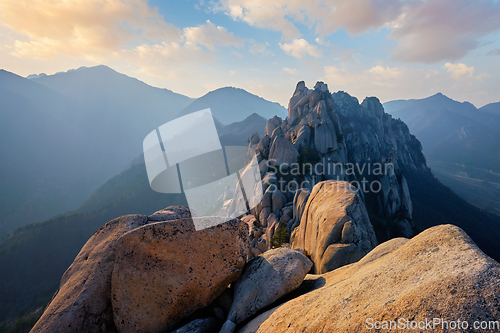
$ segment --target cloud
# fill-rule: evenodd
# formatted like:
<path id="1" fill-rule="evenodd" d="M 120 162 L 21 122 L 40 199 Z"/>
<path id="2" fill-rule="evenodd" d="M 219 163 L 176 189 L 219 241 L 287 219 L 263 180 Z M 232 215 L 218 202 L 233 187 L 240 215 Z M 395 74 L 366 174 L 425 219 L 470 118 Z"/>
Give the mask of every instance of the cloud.
<path id="1" fill-rule="evenodd" d="M 457 64 L 447 63 L 442 67 L 445 68 L 451 73 L 451 77 L 455 79 L 459 79 L 463 77 L 472 78 L 473 78 L 474 71 L 474 67 L 473 66 L 469 67 L 462 63 Z"/>
<path id="2" fill-rule="evenodd" d="M 281 32 L 285 39 L 289 40 L 300 36 L 299 30 L 286 16 L 290 15 L 295 17 L 295 19 L 301 19 L 297 15 L 304 6 L 298 0 L 284 0 L 262 1 L 240 0 L 221 0 L 213 6 L 214 11 L 222 11 L 235 20 L 246 22 L 250 25 L 256 27 L 269 29 Z"/>
<path id="3" fill-rule="evenodd" d="M 395 60 L 410 62 L 432 63 L 444 60 L 455 62 L 480 45 L 480 39 L 495 31 L 500 30 L 500 6 L 498 2 L 469 0 L 443 0 L 423 2 L 409 6 L 405 12 L 405 16 L 400 25 L 392 31 L 391 35 L 398 43 L 395 49 Z"/>
<path id="4" fill-rule="evenodd" d="M 404 69 L 386 67 L 380 66 L 382 65 L 378 65 L 368 70 L 368 72 L 377 76 L 384 79 L 392 79 L 400 77 L 404 71 Z"/>
<path id="5" fill-rule="evenodd" d="M 348 1 L 338 0 L 325 0 L 327 10 L 323 11 L 319 18 L 319 22 L 316 27 L 316 32 L 322 35 L 328 35 L 340 29 L 344 29 L 352 36 L 356 36 L 368 32 L 373 29 L 377 30 L 383 27 L 393 25 L 393 23 L 403 13 L 404 5 L 403 1 L 395 0 L 352 0 Z"/>
<path id="6" fill-rule="evenodd" d="M 405 72 L 407 68 L 395 68 L 385 67 L 378 65 L 366 71 L 367 73 L 373 83 L 377 85 L 383 86 L 394 87 L 397 83 L 397 79 L 401 78 Z"/>
<path id="7" fill-rule="evenodd" d="M 176 42 L 163 42 L 160 44 L 142 44 L 127 52 L 135 55 L 147 63 L 170 63 L 185 64 L 203 62 L 213 60 L 213 56 L 211 53 L 207 53 L 199 47 L 192 45 L 186 46 Z"/>
<path id="8" fill-rule="evenodd" d="M 284 67 L 283 70 L 284 71 L 291 75 L 295 75 L 299 72 L 295 69 Z"/>
<path id="9" fill-rule="evenodd" d="M 231 50 L 231 54 L 232 54 L 240 59 L 244 58 L 243 57 L 242 54 L 241 54 L 238 52 L 233 50 L 232 52 Z"/>
<path id="10" fill-rule="evenodd" d="M 15 40 L 12 54 L 18 57 L 41 59 L 50 59 L 60 55 L 64 56 L 101 62 L 111 59 L 135 59 L 154 58 L 155 64 L 160 62 L 159 54 L 167 61 L 174 60 L 185 63 L 187 59 L 209 59 L 198 46 L 203 46 L 213 53 L 219 47 L 243 44 L 243 40 L 224 28 L 209 21 L 199 26 L 181 29 L 164 21 L 157 9 L 150 7 L 146 0 L 75 0 L 68 1 L 60 0 L 48 1 L 2 0 L 0 3 L 0 24 L 26 36 L 24 40 Z M 131 53 L 137 54 L 131 58 Z"/>
<path id="11" fill-rule="evenodd" d="M 288 54 L 294 57 L 298 58 L 302 58 L 305 56 L 310 56 L 318 58 L 322 57 L 322 53 L 316 46 L 312 45 L 307 41 L 303 39 L 296 39 L 289 43 L 279 43 L 280 47 Z"/>
<path id="12" fill-rule="evenodd" d="M 253 40 L 252 40 L 250 41 L 249 42 L 249 51 L 252 55 L 267 56 L 272 56 L 273 54 L 268 48 L 270 43 L 266 42 L 257 42 Z"/>
<path id="13" fill-rule="evenodd" d="M 3 0 L 0 3 L 0 24 L 22 33 L 28 37 L 28 41 L 16 41 L 14 54 L 21 57 L 44 58 L 50 58 L 60 54 L 75 57 L 103 59 L 109 52 L 118 51 L 125 42 L 143 39 L 175 41 L 181 39 L 181 30 L 173 25 L 166 23 L 156 9 L 150 8 L 146 1 L 132 0 L 111 0 L 107 1 L 95 0 L 77 0 L 67 1 L 61 0 L 47 1 Z"/>
<path id="14" fill-rule="evenodd" d="M 331 43 L 327 41 L 326 43 L 323 39 L 324 38 L 319 38 L 319 37 L 315 39 L 315 42 L 319 45 L 326 47 L 331 47 L 332 45 Z"/>
<path id="15" fill-rule="evenodd" d="M 193 68 L 216 60 L 217 56 L 216 52 L 217 48 L 232 45 L 238 46 L 243 44 L 243 40 L 229 32 L 223 27 L 217 26 L 208 20 L 205 24 L 199 26 L 184 28 L 181 41 L 169 42 L 165 41 L 155 44 L 144 43 L 130 50 L 123 50 L 120 54 L 120 58 L 133 64 L 139 67 L 139 72 L 150 76 L 155 76 L 170 79 L 185 79 L 193 76 Z M 232 51 L 235 55 L 241 57 L 238 52 Z"/>
<path id="16" fill-rule="evenodd" d="M 304 24 L 308 26 L 314 26 L 317 34 L 327 35 L 344 28 L 350 35 L 357 35 L 374 29 L 378 29 L 396 20 L 402 12 L 403 6 L 402 1 L 396 0 L 323 0 L 319 1 L 287 0 L 260 1 L 250 0 L 220 0 L 212 7 L 216 11 L 222 11 L 235 20 L 239 20 L 256 27 L 269 29 L 281 32 L 284 39 L 289 40 L 298 38 L 301 34 L 295 23 Z"/>
<path id="17" fill-rule="evenodd" d="M 351 73 L 348 69 L 344 68 L 339 68 L 335 66 L 326 66 L 324 69 L 324 81 L 329 84 L 336 87 L 340 87 L 353 84 L 359 81 L 359 75 L 355 75 Z M 344 89 L 343 87 L 339 89 Z"/>
<path id="18" fill-rule="evenodd" d="M 356 87 L 372 85 L 387 87 L 394 87 L 402 81 L 407 70 L 407 69 L 403 67 L 397 68 L 385 67 L 378 65 L 367 70 L 360 70 L 355 67 L 350 69 L 346 66 L 337 67 L 335 66 L 326 66 L 324 69 L 324 76 L 325 82 L 331 82 L 333 88 L 333 85 L 338 86 L 352 86 Z"/>
<path id="19" fill-rule="evenodd" d="M 230 46 L 234 45 L 239 46 L 243 44 L 243 40 L 232 33 L 228 32 L 226 28 L 219 26 L 217 26 L 208 20 L 207 19 L 206 24 L 195 27 L 188 27 L 183 30 L 183 34 L 186 40 L 186 44 L 202 45 L 213 51 L 217 47 L 226 46 Z"/>
<path id="20" fill-rule="evenodd" d="M 253 26 L 281 32 L 285 40 L 297 39 L 301 35 L 297 24 L 311 28 L 317 34 L 321 36 L 329 35 L 339 30 L 343 29 L 353 36 L 384 28 L 390 29 L 389 36 L 398 43 L 393 51 L 395 60 L 406 62 L 431 63 L 442 61 L 455 62 L 480 45 L 481 39 L 500 29 L 500 5 L 499 1 L 477 0 L 342 0 L 318 0 L 314 1 L 292 0 L 259 1 L 251 0 L 219 0 L 213 8 L 217 11 L 222 11 L 234 19 L 246 22 Z"/>

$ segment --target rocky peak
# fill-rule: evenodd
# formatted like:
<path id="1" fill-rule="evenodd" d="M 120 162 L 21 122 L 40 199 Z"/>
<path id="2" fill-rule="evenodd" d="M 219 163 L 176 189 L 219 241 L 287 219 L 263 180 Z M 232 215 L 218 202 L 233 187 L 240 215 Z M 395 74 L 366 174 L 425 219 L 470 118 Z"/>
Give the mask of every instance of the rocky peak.
<path id="1" fill-rule="evenodd" d="M 393 119 L 385 110 L 377 97 L 366 97 L 360 105 L 358 99 L 343 91 L 330 93 L 328 85 L 320 81 L 315 84 L 314 89 L 308 89 L 304 82 L 300 81 L 297 85 L 288 105 L 288 117 L 283 120 L 275 116 L 267 122 L 266 133 L 270 138 L 263 138 L 256 146 L 256 151 L 264 177 L 266 172 L 273 172 L 273 177 L 285 184 L 295 182 L 311 189 L 315 184 L 325 180 L 348 181 L 358 189 L 360 198 L 365 202 L 379 242 L 395 237 L 413 235 L 412 218 L 413 206 L 403 170 L 409 168 L 422 172 L 429 172 L 422 154 L 420 144 L 402 121 Z M 281 189 L 288 202 L 292 201 L 295 193 L 287 193 L 288 189 Z M 293 176 L 289 173 L 282 174 L 282 170 L 293 169 L 296 163 L 298 171 Z M 261 216 L 261 211 L 255 211 L 256 216 Z M 278 171 L 272 170 L 279 166 L 283 167 Z M 266 219 L 269 214 L 265 213 L 262 217 Z M 279 219 L 280 211 L 274 216 Z M 297 227 L 301 221 L 294 221 Z M 268 168 L 263 165 L 273 166 Z"/>
<path id="2" fill-rule="evenodd" d="M 323 91 L 324 92 L 328 91 L 328 85 L 321 81 L 318 81 L 314 87 L 315 90 Z"/>
<path id="3" fill-rule="evenodd" d="M 281 126 L 282 122 L 282 120 L 280 117 L 276 116 L 272 117 L 274 118 L 269 119 L 269 120 L 266 125 L 265 130 L 265 135 L 271 136 L 273 132 L 276 128 Z"/>
<path id="4" fill-rule="evenodd" d="M 367 112 L 368 116 L 373 117 L 382 118 L 385 112 L 383 107 L 378 98 L 374 97 L 366 97 L 363 101 L 361 105 Z"/>

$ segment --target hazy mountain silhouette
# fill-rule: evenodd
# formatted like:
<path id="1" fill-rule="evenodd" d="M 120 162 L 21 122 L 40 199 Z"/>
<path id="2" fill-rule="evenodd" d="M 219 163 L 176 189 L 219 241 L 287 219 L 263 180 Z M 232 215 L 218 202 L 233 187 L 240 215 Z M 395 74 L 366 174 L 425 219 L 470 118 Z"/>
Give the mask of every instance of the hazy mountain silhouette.
<path id="1" fill-rule="evenodd" d="M 475 107 L 469 102 L 459 103 L 439 93 L 433 96 L 418 100 L 401 100 L 384 103 L 384 108 L 395 117 L 401 118 L 408 126 L 413 134 L 421 141 L 427 159 L 463 164 L 469 166 L 500 172 L 500 134 L 498 130 L 500 126 L 500 115 L 489 113 Z"/>
<path id="2" fill-rule="evenodd" d="M 101 186 L 78 208 L 72 212 L 41 223 L 34 223 L 16 230 L 13 234 L 0 240 L 0 322 L 9 317 L 17 316 L 21 309 L 32 309 L 42 305 L 57 290 L 60 278 L 90 236 L 106 222 L 121 215 L 130 214 L 150 214 L 171 205 L 187 205 L 184 194 L 163 194 L 151 191 L 142 154 L 131 162 L 128 169 L 110 179 Z M 263 134 L 267 120 L 253 113 L 243 121 L 226 126 L 218 124 L 218 131 L 223 145 L 245 145 L 249 135 L 257 132 Z"/>
<path id="3" fill-rule="evenodd" d="M 481 111 L 497 115 L 500 115 L 500 102 L 495 102 L 497 103 L 491 103 L 484 106 L 478 109 Z"/>
<path id="4" fill-rule="evenodd" d="M 55 215 L 75 208 L 105 181 L 125 168 L 130 161 L 142 151 L 142 140 L 150 131 L 173 118 L 178 111 L 193 100 L 165 89 L 154 88 L 138 80 L 119 73 L 105 66 L 98 66 L 45 76 L 38 76 L 32 79 L 27 79 L 5 71 L 0 71 L 0 99 L 2 103 L 0 114 L 0 124 L 2 144 L 0 151 L 2 158 L 0 162 L 0 237 L 25 224 L 41 221 Z"/>
<path id="5" fill-rule="evenodd" d="M 499 109 L 500 103 L 492 103 L 478 109 L 468 102 L 460 103 L 439 93 L 433 96 L 423 99 L 390 101 L 384 104 L 385 109 L 390 113 L 406 122 L 412 132 L 421 141 L 426 158 L 436 177 L 469 202 L 479 207 L 498 214 L 498 202 L 497 195 L 500 190 L 500 131 L 500 114 Z"/>
<path id="6" fill-rule="evenodd" d="M 283 118 L 286 117 L 287 111 L 284 107 L 277 103 L 270 102 L 258 96 L 252 94 L 240 88 L 229 87 L 225 87 L 214 90 L 199 98 L 179 112 L 178 116 L 184 115 L 207 108 L 211 109 L 212 113 L 221 123 L 225 125 L 244 120 L 251 114 L 255 113 L 267 119 L 272 118 L 275 114 Z"/>

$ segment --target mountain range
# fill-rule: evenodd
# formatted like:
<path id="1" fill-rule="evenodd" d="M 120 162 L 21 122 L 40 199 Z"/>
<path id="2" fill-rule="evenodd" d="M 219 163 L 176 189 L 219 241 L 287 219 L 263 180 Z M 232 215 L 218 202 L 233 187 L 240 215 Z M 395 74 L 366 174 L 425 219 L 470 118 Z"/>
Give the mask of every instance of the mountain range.
<path id="1" fill-rule="evenodd" d="M 493 112 L 485 112 L 489 109 L 494 110 L 494 104 L 490 104 L 480 109 L 467 102 L 459 103 L 439 93 L 427 98 L 416 100 L 403 100 L 391 101 L 384 104 L 386 111 L 394 116 L 402 119 L 409 127 L 413 134 L 417 136 L 422 144 L 426 157 L 431 160 L 437 160 L 462 164 L 494 171 L 500 174 L 500 133 L 498 129 L 500 125 L 500 115 Z"/>
<path id="2" fill-rule="evenodd" d="M 497 103 L 491 103 L 484 106 L 478 109 L 481 111 L 497 115 L 500 115 L 500 102 L 495 102 Z"/>
<path id="3" fill-rule="evenodd" d="M 285 108 L 279 104 L 270 102 L 256 95 L 251 94 L 242 89 L 231 87 L 223 87 L 210 92 L 194 101 L 178 113 L 178 117 L 184 115 L 207 108 L 209 106 L 212 112 L 213 116 L 223 124 L 226 125 L 244 120 L 249 114 L 256 113 L 266 119 L 271 118 L 276 115 L 284 118 L 287 112 Z"/>
<path id="4" fill-rule="evenodd" d="M 142 151 L 142 140 L 152 129 L 174 117 L 177 112 L 193 100 L 165 89 L 154 88 L 102 65 L 54 75 L 27 79 L 5 71 L 0 71 L 0 94 L 3 105 L 0 114 L 1 144 L 0 179 L 0 237 L 25 224 L 43 221 L 55 215 L 74 209 L 105 181 L 125 168 L 130 161 Z"/>
<path id="5" fill-rule="evenodd" d="M 18 318 L 39 308 L 48 302 L 58 287 L 61 276 L 90 236 L 108 221 L 125 214 L 150 214 L 167 206 L 186 205 L 185 196 L 176 194 L 162 194 L 152 191 L 149 185 L 141 149 L 142 140 L 147 133 L 170 119 L 220 103 L 218 109 L 214 108 L 217 129 L 223 145 L 246 145 L 251 148 L 271 136 L 285 146 L 296 145 L 302 160 L 316 160 L 311 151 L 321 150 L 346 162 L 366 162 L 396 153 L 395 157 L 399 162 L 398 174 L 387 180 L 389 194 L 384 197 L 366 196 L 366 206 L 379 241 L 398 236 L 401 232 L 418 233 L 434 225 L 451 223 L 462 227 L 486 253 L 498 260 L 500 251 L 498 243 L 500 218 L 468 204 L 436 179 L 429 171 L 419 142 L 410 132 L 405 124 L 385 113 L 377 99 L 369 98 L 360 104 L 357 99 L 343 92 L 330 94 L 322 83 L 317 89 L 297 88 L 291 103 L 300 104 L 303 97 L 316 96 L 315 109 L 291 117 L 290 109 L 284 128 L 290 132 L 286 138 L 277 128 L 278 116 L 268 121 L 261 114 L 273 113 L 277 105 L 259 98 L 255 100 L 260 109 L 241 114 L 233 124 L 222 121 L 225 114 L 233 114 L 236 106 L 244 100 L 250 103 L 255 95 L 245 94 L 239 89 L 231 88 L 218 89 L 193 102 L 188 98 L 160 89 L 163 93 L 180 99 L 177 112 L 161 115 L 161 110 L 156 110 L 158 119 L 141 122 L 144 115 L 135 116 L 131 106 L 123 112 L 138 122 L 145 133 L 139 134 L 134 127 L 128 131 L 123 130 L 131 124 L 118 114 L 115 119 L 110 116 L 108 120 L 123 124 L 109 130 L 117 137 L 135 136 L 137 149 L 129 151 L 118 166 L 113 156 L 105 158 L 118 171 L 108 170 L 109 176 L 99 183 L 94 181 L 95 191 L 74 201 L 72 211 L 49 219 L 37 215 L 34 207 L 31 214 L 35 217 L 28 218 L 29 209 L 20 208 L 38 185 L 47 200 L 60 198 L 80 189 L 72 182 L 71 173 L 66 174 L 68 167 L 93 177 L 88 169 L 104 167 L 102 152 L 89 152 L 101 141 L 102 137 L 94 138 L 93 145 L 86 146 L 80 141 L 95 133 L 88 129 L 94 119 L 116 110 L 112 105 L 127 106 L 119 101 L 114 104 L 113 99 L 120 99 L 122 89 L 113 89 L 113 80 L 95 76 L 103 83 L 102 91 L 87 86 L 99 83 L 86 78 L 91 72 L 106 73 L 140 87 L 145 84 L 102 66 L 49 76 L 38 76 L 27 79 L 5 72 L 0 73 L 0 82 L 8 82 L 0 87 L 5 96 L 18 96 L 14 89 L 18 87 L 26 95 L 9 100 L 8 108 L 2 109 L 3 116 L 11 125 L 4 128 L 14 135 L 16 129 L 23 128 L 18 137 L 21 150 L 2 146 L 4 155 L 20 160 L 17 168 L 2 162 L 2 185 L 10 182 L 10 189 L 16 193 L 18 183 L 3 176 L 23 174 L 23 162 L 31 166 L 32 177 L 26 180 L 27 190 L 16 197 L 2 192 L 2 204 L 8 198 L 12 212 L 25 215 L 16 220 L 20 228 L 0 240 L 0 322 L 12 318 Z M 30 156 L 19 153 L 23 149 L 35 154 L 46 173 L 57 163 L 62 170 L 55 171 L 51 182 L 33 184 L 28 181 L 39 178 L 39 165 L 30 163 Z M 308 119 L 315 115 L 328 118 L 336 132 L 328 136 L 329 126 L 321 127 L 321 121 L 307 125 Z M 63 76 L 71 77 L 74 87 L 81 83 L 80 94 L 66 87 Z M 486 118 L 495 121 L 495 115 L 483 113 L 478 124 L 486 126 Z M 83 105 L 94 105 L 93 116 L 87 118 Z M 38 126 L 44 129 L 41 141 L 32 136 Z M 107 148 L 112 149 L 123 142 L 119 140 L 111 140 Z M 11 136 L 5 134 L 1 142 L 13 142 Z M 399 101 L 387 107 L 404 105 L 406 101 Z M 68 111 L 75 105 L 81 107 L 67 115 Z M 75 124 L 89 124 L 85 131 Z M 147 87 L 157 89 L 146 85 L 144 93 L 154 95 Z M 104 91 L 114 96 L 108 100 Z M 421 124 L 422 118 L 416 117 L 416 123 Z M 52 159 L 43 164 L 46 155 Z M 408 204 L 408 188 L 412 204 Z M 248 141 L 249 136 L 260 141 Z M 413 230 L 403 229 L 410 224 Z M 52 185 L 59 180 L 59 188 Z M 39 145 L 30 148 L 33 141 Z M 136 92 L 143 88 L 130 88 Z M 471 109 L 466 103 L 463 109 Z M 40 151 L 45 153 L 40 156 L 36 155 Z M 400 116 L 393 110 L 394 117 Z M 66 146 L 60 146 L 61 139 Z M 43 203 L 35 202 L 43 208 Z"/>
<path id="6" fill-rule="evenodd" d="M 390 101 L 384 104 L 384 108 L 395 117 L 401 118 L 422 143 L 423 149 L 429 165 L 437 177 L 454 191 L 470 202 L 477 206 L 499 214 L 500 208 L 500 155 L 500 103 L 491 103 L 478 109 L 469 102 L 458 102 L 439 93 L 424 99 Z"/>
<path id="7" fill-rule="evenodd" d="M 132 161 L 126 170 L 111 178 L 100 187 L 74 211 L 56 217 L 41 223 L 32 223 L 18 229 L 11 235 L 0 240 L 0 323 L 7 318 L 16 318 L 41 306 L 48 301 L 58 286 L 60 276 L 72 261 L 86 240 L 107 221 L 124 214 L 150 214 L 168 206 L 176 205 L 187 206 L 186 197 L 182 194 L 164 194 L 151 191 L 143 158 L 141 154 Z M 252 114 L 242 121 L 226 126 L 219 124 L 218 129 L 222 145 L 245 145 L 249 134 L 257 132 L 263 133 L 267 120 L 256 114 Z"/>
<path id="8" fill-rule="evenodd" d="M 228 87 L 211 92 L 197 100 L 163 89 L 152 87 L 134 78 L 119 73 L 103 65 L 89 68 L 84 67 L 52 75 L 34 75 L 24 78 L 4 70 L 0 71 L 0 98 L 2 102 L 0 113 L 0 138 L 4 144 L 0 148 L 0 215 L 0 238 L 26 224 L 44 221 L 49 218 L 75 209 L 108 179 L 126 169 L 132 160 L 142 152 L 142 141 L 149 132 L 179 115 L 213 106 L 214 114 L 221 125 L 243 120 L 255 111 L 264 115 L 284 112 L 284 108 L 240 89 Z M 236 134 L 240 139 L 250 133 L 240 132 Z M 227 107 L 217 104 L 216 100 L 222 100 Z M 265 124 L 265 119 L 261 117 L 260 122 Z M 254 122 L 260 118 L 255 116 Z"/>

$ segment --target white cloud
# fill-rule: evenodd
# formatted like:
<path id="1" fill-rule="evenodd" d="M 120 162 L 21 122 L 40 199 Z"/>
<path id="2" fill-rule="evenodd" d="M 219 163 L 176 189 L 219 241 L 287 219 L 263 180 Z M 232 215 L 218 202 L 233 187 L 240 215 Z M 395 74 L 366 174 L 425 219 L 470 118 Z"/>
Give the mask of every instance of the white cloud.
<path id="1" fill-rule="evenodd" d="M 384 66 L 378 65 L 369 70 L 369 72 L 378 76 L 385 79 L 392 79 L 400 77 L 404 71 L 404 69 L 402 70 L 398 68 L 382 67 Z"/>
<path id="2" fill-rule="evenodd" d="M 292 75 L 296 75 L 298 73 L 297 69 L 295 69 L 284 67 L 283 70 L 284 71 L 289 74 Z"/>
<path id="3" fill-rule="evenodd" d="M 456 80 L 465 79 L 471 79 L 482 80 L 486 78 L 490 78 L 493 77 L 489 74 L 484 72 L 474 77 L 475 68 L 472 66 L 468 66 L 462 63 L 454 64 L 450 63 L 446 63 L 443 67 L 449 72 L 451 77 Z"/>
<path id="4" fill-rule="evenodd" d="M 232 52 L 231 50 L 231 54 L 232 54 L 240 59 L 244 58 L 243 57 L 242 54 L 241 54 L 238 52 L 233 50 Z"/>
<path id="5" fill-rule="evenodd" d="M 252 40 L 250 41 L 249 42 L 249 51 L 252 55 L 267 56 L 272 56 L 273 54 L 268 48 L 270 43 L 266 42 L 257 42 L 253 40 Z"/>
<path id="6" fill-rule="evenodd" d="M 455 79 L 459 79 L 464 77 L 469 78 L 473 78 L 474 76 L 474 67 L 472 66 L 469 67 L 462 63 L 455 64 L 449 63 L 447 63 L 442 67 L 447 69 L 451 74 L 449 75 Z"/>
<path id="7" fill-rule="evenodd" d="M 326 47 L 330 47 L 332 46 L 330 42 L 325 42 L 323 38 L 319 38 L 319 37 L 315 39 L 315 42 L 319 45 Z"/>
<path id="8" fill-rule="evenodd" d="M 307 41 L 303 39 L 296 39 L 289 43 L 279 43 L 280 47 L 288 54 L 294 57 L 298 58 L 302 58 L 306 56 L 312 56 L 317 58 L 322 57 L 321 51 L 314 45 L 312 45 Z"/>
<path id="9" fill-rule="evenodd" d="M 235 20 L 243 21 L 254 27 L 267 28 L 276 31 L 280 31 L 286 40 L 299 37 L 300 33 L 297 27 L 285 16 L 291 15 L 298 19 L 297 14 L 303 6 L 299 0 L 281 0 L 265 1 L 259 0 L 255 1 L 247 0 L 221 0 L 213 6 L 216 11 L 223 11 L 228 15 Z"/>
<path id="10" fill-rule="evenodd" d="M 343 86 L 350 85 L 359 81 L 359 76 L 353 74 L 347 69 L 343 67 L 339 68 L 335 66 L 326 66 L 324 69 L 324 80 L 327 84 L 331 85 L 331 91 L 336 87 L 341 90 L 346 88 L 340 88 Z"/>
<path id="11" fill-rule="evenodd" d="M 219 26 L 217 26 L 208 20 L 207 19 L 206 24 L 195 27 L 189 27 L 183 29 L 183 35 L 186 40 L 186 44 L 202 45 L 213 51 L 216 47 L 227 46 L 232 46 L 234 45 L 239 46 L 243 44 L 243 40 L 232 33 L 228 32 L 226 28 Z"/>

